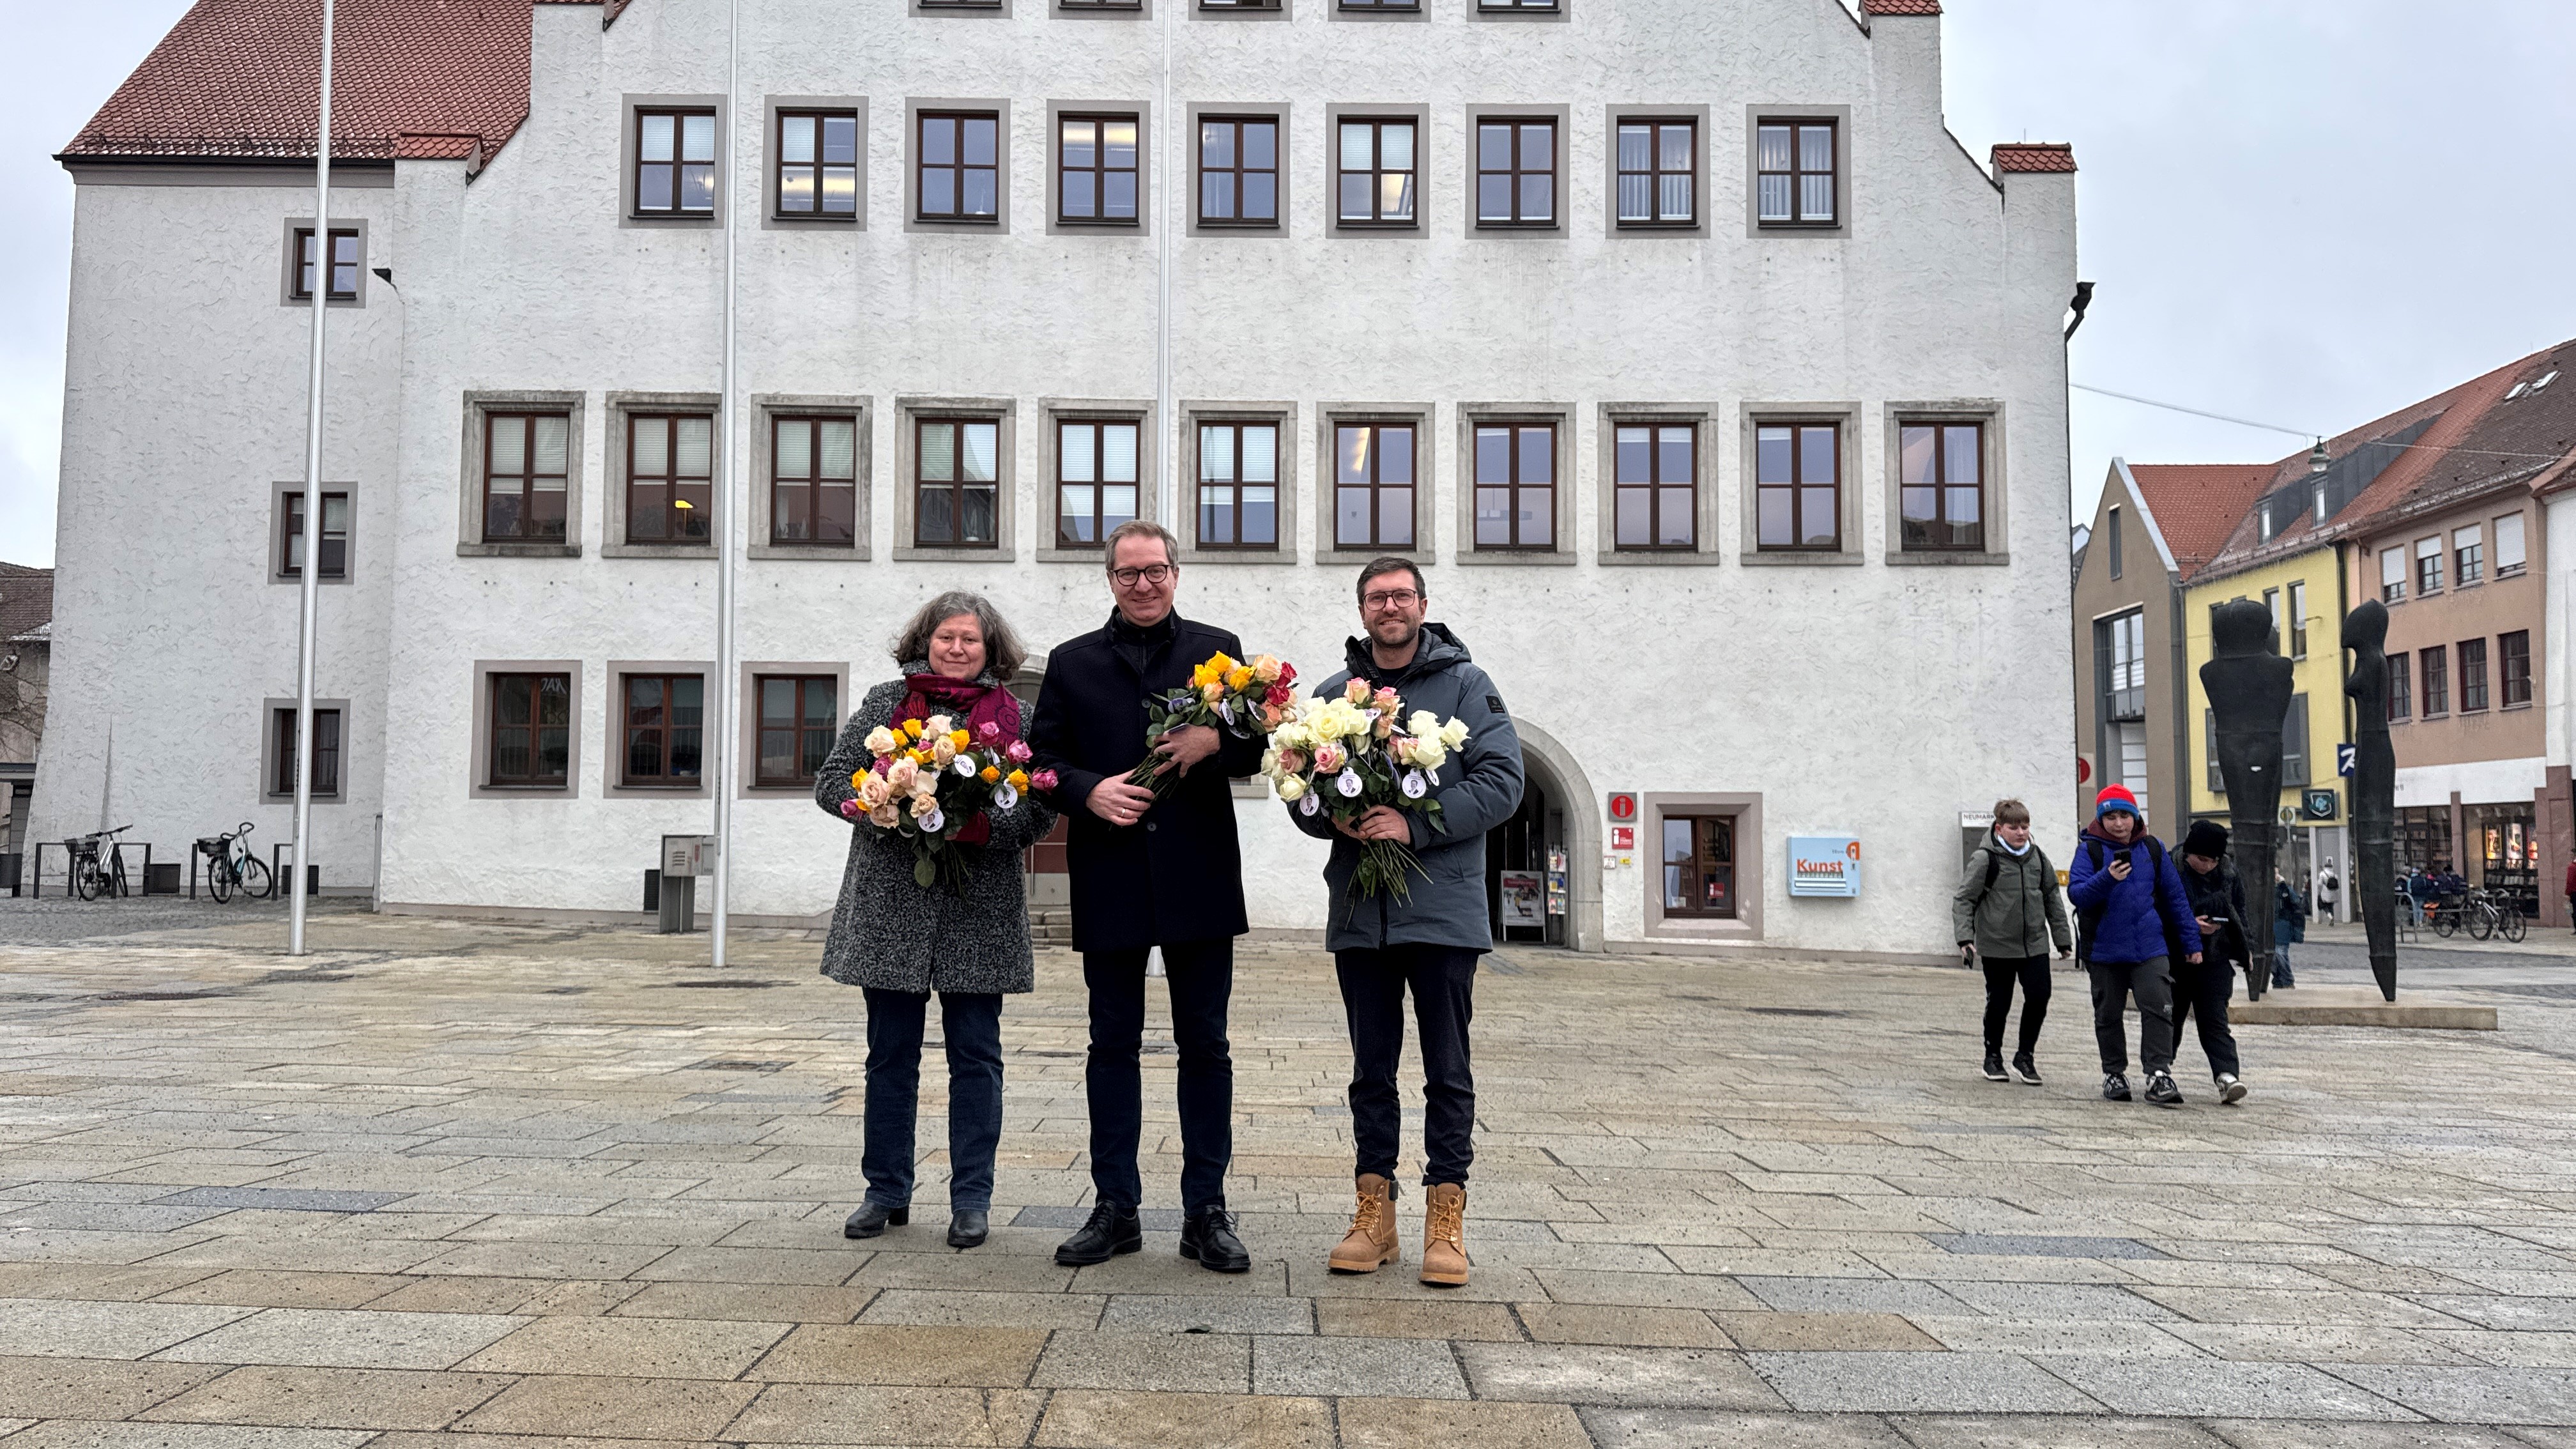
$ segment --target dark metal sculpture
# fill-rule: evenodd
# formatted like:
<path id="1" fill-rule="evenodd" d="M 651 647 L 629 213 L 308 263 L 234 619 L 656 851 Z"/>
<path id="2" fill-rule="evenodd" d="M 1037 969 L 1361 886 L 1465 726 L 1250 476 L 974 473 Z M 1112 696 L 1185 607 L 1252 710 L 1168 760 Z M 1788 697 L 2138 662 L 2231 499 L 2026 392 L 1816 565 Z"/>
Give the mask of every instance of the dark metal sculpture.
<path id="1" fill-rule="evenodd" d="M 2350 882 L 2366 927 L 2369 957 L 2374 976 L 2386 1000 L 2396 1000 L 2395 862 L 2393 840 L 2395 763 L 2388 725 L 2388 673 L 2384 645 L 2389 616 L 2383 603 L 2371 599 L 2349 613 L 2341 627 L 2341 645 L 2352 654 L 2345 692 L 2353 701 L 2356 715 L 2354 772 L 2351 777 L 2349 811 L 2355 845 Z"/>
<path id="2" fill-rule="evenodd" d="M 2212 613 L 2212 658 L 2200 668 L 2200 678 L 2215 718 L 2216 752 L 2231 811 L 2231 854 L 2246 895 L 2249 996 L 2259 1000 L 2269 983 L 2276 898 L 2274 853 L 2282 774 L 2283 730 L 2294 689 L 2294 665 L 2277 653 L 2271 609 L 2248 599 L 2217 606 Z"/>

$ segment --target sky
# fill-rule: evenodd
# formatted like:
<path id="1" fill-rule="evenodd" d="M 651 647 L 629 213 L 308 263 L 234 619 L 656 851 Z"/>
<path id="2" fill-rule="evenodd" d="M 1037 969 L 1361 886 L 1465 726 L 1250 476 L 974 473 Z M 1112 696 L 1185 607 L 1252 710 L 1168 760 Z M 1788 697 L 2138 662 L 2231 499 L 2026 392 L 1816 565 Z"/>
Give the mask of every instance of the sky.
<path id="1" fill-rule="evenodd" d="M 1952 132 L 1979 158 L 1995 140 L 2071 141 L 2077 149 L 2081 276 L 2097 283 L 2092 309 L 2070 352 L 2075 382 L 2315 433 L 2333 434 L 2576 333 L 2576 270 L 2564 262 L 2576 204 L 2564 143 L 2576 124 L 2576 8 L 2561 0 L 1948 0 L 1944 26 L 1946 112 Z M 0 348 L 0 561 L 52 563 L 72 184 L 51 157 L 186 8 L 186 0 L 0 0 L 24 64 L 0 96 Z M 2108 462 L 2265 461 L 2302 449 L 2301 439 L 2079 392 L 2072 395 L 2072 517 L 2089 520 Z"/>

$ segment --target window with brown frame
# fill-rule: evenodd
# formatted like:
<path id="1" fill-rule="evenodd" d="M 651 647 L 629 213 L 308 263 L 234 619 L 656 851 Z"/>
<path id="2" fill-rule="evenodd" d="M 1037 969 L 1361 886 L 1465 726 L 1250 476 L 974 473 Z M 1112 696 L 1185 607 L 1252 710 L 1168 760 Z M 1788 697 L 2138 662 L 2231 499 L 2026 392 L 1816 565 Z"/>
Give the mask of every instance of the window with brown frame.
<path id="1" fill-rule="evenodd" d="M 1411 119 L 1345 118 L 1339 122 L 1337 168 L 1340 224 L 1347 226 L 1412 226 L 1415 222 L 1418 123 Z"/>
<path id="2" fill-rule="evenodd" d="M 2443 588 L 2444 571 L 2442 539 L 2438 536 L 2418 540 L 2415 547 L 2417 592 L 2420 597 L 2439 593 Z"/>
<path id="3" fill-rule="evenodd" d="M 1906 551 L 1981 550 L 1986 546 L 1983 502 L 1983 425 L 1978 423 L 1907 423 L 1900 428 L 1901 546 Z"/>
<path id="4" fill-rule="evenodd" d="M 713 216 L 715 205 L 716 181 L 716 113 L 711 110 L 639 109 L 636 114 L 637 138 L 634 195 L 635 215 L 648 218 Z"/>
<path id="5" fill-rule="evenodd" d="M 487 412 L 484 416 L 484 478 L 483 537 L 485 541 L 561 541 L 565 537 L 570 418 L 566 413 Z"/>
<path id="6" fill-rule="evenodd" d="M 2484 712 L 2489 708 L 2488 654 L 2487 640 L 2481 637 L 2458 642 L 2456 649 L 2460 689 L 2460 713 Z"/>
<path id="7" fill-rule="evenodd" d="M 1478 223 L 1480 227 L 1550 227 L 1556 223 L 1557 126 L 1554 119 L 1479 118 L 1477 125 Z"/>
<path id="8" fill-rule="evenodd" d="M 1197 546 L 1203 549 L 1277 550 L 1278 546 L 1278 424 L 1274 422 L 1225 422 L 1202 422 L 1198 428 Z"/>
<path id="9" fill-rule="evenodd" d="M 1335 547 L 1342 550 L 1413 547 L 1415 532 L 1415 429 L 1413 423 L 1339 423 L 1336 428 Z"/>
<path id="10" fill-rule="evenodd" d="M 709 415 L 627 414 L 627 543 L 704 543 L 711 537 L 713 418 Z"/>
<path id="11" fill-rule="evenodd" d="M 1098 549 L 1111 530 L 1138 517 L 1139 442 L 1140 426 L 1137 422 L 1060 419 L 1057 423 L 1057 548 Z"/>
<path id="12" fill-rule="evenodd" d="M 1521 549 L 1544 550 L 1554 547 L 1555 457 L 1555 425 L 1551 423 L 1480 423 L 1474 430 L 1475 459 L 1474 546 L 1479 552 Z"/>
<path id="13" fill-rule="evenodd" d="M 570 675 L 565 673 L 494 673 L 488 676 L 489 704 L 487 784 L 497 787 L 563 787 L 567 782 L 570 740 Z"/>
<path id="14" fill-rule="evenodd" d="M 838 735 L 837 682 L 832 676 L 759 676 L 755 681 L 758 715 L 756 783 L 763 786 L 791 786 L 807 784 L 818 774 Z"/>
<path id="15" fill-rule="evenodd" d="M 363 257 L 359 230 L 333 228 L 330 232 L 332 258 L 328 300 L 353 300 L 357 297 Z M 314 229 L 306 227 L 293 229 L 293 238 L 296 260 L 291 296 L 299 300 L 310 300 L 313 291 L 315 262 Z"/>
<path id="16" fill-rule="evenodd" d="M 1199 130 L 1200 156 L 1199 220 L 1202 225 L 1276 226 L 1278 222 L 1278 118 L 1264 117 L 1202 117 Z"/>
<path id="17" fill-rule="evenodd" d="M 855 420 L 847 417 L 772 417 L 772 544 L 848 547 L 854 543 L 856 527 Z"/>
<path id="18" fill-rule="evenodd" d="M 1478 10 L 1490 12 L 1553 12 L 1560 9 L 1560 0 L 1479 0 Z"/>
<path id="19" fill-rule="evenodd" d="M 1622 423 L 1616 427 L 1614 444 L 1615 546 L 1618 551 L 1687 551 L 1696 548 L 1696 426 L 1688 423 Z"/>
<path id="20" fill-rule="evenodd" d="M 2411 684 L 2413 658 L 2410 653 L 2401 651 L 2387 656 L 2388 678 L 2388 719 L 2392 722 L 2404 721 L 2412 717 Z"/>
<path id="21" fill-rule="evenodd" d="M 312 763 L 311 794 L 315 797 L 337 797 L 341 790 L 341 712 L 337 709 L 317 708 L 314 712 L 314 755 Z M 296 708 L 272 709 L 273 767 L 270 795 L 292 797 L 296 788 L 297 749 Z"/>
<path id="22" fill-rule="evenodd" d="M 2420 717 L 2427 719 L 2446 717 L 2449 712 L 2449 672 L 2447 651 L 2444 646 L 2434 646 L 2420 651 Z"/>
<path id="23" fill-rule="evenodd" d="M 704 676 L 628 674 L 621 676 L 620 697 L 623 735 L 619 782 L 628 787 L 692 787 L 701 782 L 704 721 Z"/>
<path id="24" fill-rule="evenodd" d="M 988 419 L 922 417 L 915 422 L 915 546 L 990 547 L 998 545 L 998 421 Z"/>
<path id="25" fill-rule="evenodd" d="M 1069 115 L 1059 117 L 1059 220 L 1066 223 L 1132 225 L 1138 221 L 1139 189 L 1139 119 L 1132 115 L 1085 116 Z"/>
<path id="26" fill-rule="evenodd" d="M 2532 698 L 2530 637 L 2529 630 L 2506 632 L 2497 637 L 2500 672 L 2501 704 L 2506 708 L 2531 704 Z"/>
<path id="27" fill-rule="evenodd" d="M 1757 125 L 1757 220 L 1763 226 L 1832 226 L 1838 223 L 1838 124 L 1832 119 L 1765 119 Z"/>
<path id="28" fill-rule="evenodd" d="M 1141 10 L 1141 0 L 1058 0 L 1059 8 L 1067 10 L 1093 11 L 1098 10 Z"/>
<path id="29" fill-rule="evenodd" d="M 997 222 L 999 190 L 999 115 L 995 112 L 922 112 L 917 117 L 918 219 L 938 221 Z"/>
<path id="30" fill-rule="evenodd" d="M 782 218 L 854 220 L 857 213 L 857 180 L 860 142 L 857 112 L 853 110 L 815 111 L 788 110 L 780 112 L 776 168 L 773 186 L 776 214 Z"/>
<path id="31" fill-rule="evenodd" d="M 1758 551 L 1839 551 L 1842 542 L 1839 425 L 1832 423 L 1785 423 L 1759 425 L 1756 430 L 1756 510 Z"/>
<path id="32" fill-rule="evenodd" d="M 1622 119 L 1617 126 L 1618 222 L 1622 227 L 1694 226 L 1697 222 L 1697 122 L 1691 119 Z"/>
<path id="33" fill-rule="evenodd" d="M 349 517 L 347 493 L 323 493 L 323 502 L 319 578 L 345 578 Z M 279 577 L 301 577 L 304 555 L 306 522 L 303 492 L 297 491 L 282 495 Z"/>
<path id="34" fill-rule="evenodd" d="M 1738 915 L 1735 866 L 1735 819 L 1731 816 L 1693 816 L 1665 815 L 1662 819 L 1663 914 L 1668 917 L 1731 919 Z"/>
<path id="35" fill-rule="evenodd" d="M 1338 0 L 1340 9 L 1356 11 L 1393 11 L 1409 12 L 1420 10 L 1420 0 Z"/>
<path id="36" fill-rule="evenodd" d="M 2481 583 L 2484 577 L 2484 538 L 2482 525 L 2473 524 L 2453 531 L 2454 586 L 2465 588 Z"/>
<path id="37" fill-rule="evenodd" d="M 1199 9 L 1209 11 L 1258 10 L 1276 10 L 1280 8 L 1279 0 L 1199 0 Z"/>

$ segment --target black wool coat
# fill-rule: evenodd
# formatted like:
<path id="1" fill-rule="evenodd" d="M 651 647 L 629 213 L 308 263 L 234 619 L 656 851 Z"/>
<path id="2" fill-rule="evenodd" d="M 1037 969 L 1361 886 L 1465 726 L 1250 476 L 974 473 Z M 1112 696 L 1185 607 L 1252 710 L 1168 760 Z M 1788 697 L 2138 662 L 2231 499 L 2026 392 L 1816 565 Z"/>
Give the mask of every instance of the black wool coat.
<path id="1" fill-rule="evenodd" d="M 1103 779 L 1122 778 L 1147 755 L 1148 694 L 1185 685 L 1191 671 L 1216 653 L 1245 657 L 1236 634 L 1173 616 L 1141 637 L 1113 614 L 1109 625 L 1066 641 L 1051 652 L 1029 730 L 1036 763 L 1059 776 L 1053 802 L 1069 821 L 1067 845 L 1075 949 L 1086 952 L 1140 950 L 1153 945 L 1231 938 L 1248 930 L 1235 811 L 1228 778 L 1255 774 L 1266 742 L 1222 733 L 1219 754 L 1198 764 L 1133 826 L 1114 827 L 1087 808 L 1088 795 Z M 1128 655 L 1139 644 L 1146 655 L 1142 673 Z M 1129 650 L 1117 646 L 1122 631 L 1132 640 Z"/>

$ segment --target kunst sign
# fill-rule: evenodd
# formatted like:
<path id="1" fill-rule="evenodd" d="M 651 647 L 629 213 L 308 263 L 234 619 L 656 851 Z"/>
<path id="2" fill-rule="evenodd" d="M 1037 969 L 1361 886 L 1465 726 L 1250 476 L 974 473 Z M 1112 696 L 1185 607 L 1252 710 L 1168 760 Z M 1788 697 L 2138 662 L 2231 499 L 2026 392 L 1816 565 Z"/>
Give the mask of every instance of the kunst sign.
<path id="1" fill-rule="evenodd" d="M 1855 898 L 1860 894 L 1860 843 L 1856 837 L 1844 835 L 1794 835 L 1788 838 L 1790 896 Z"/>

